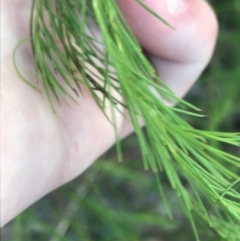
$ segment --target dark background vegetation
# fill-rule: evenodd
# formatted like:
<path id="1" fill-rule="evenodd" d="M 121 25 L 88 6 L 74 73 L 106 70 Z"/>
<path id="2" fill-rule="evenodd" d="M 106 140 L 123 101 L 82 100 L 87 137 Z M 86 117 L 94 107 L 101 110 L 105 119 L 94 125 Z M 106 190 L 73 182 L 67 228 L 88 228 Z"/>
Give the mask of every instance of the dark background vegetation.
<path id="1" fill-rule="evenodd" d="M 151 172 L 143 171 L 140 151 L 135 136 L 133 135 L 122 142 L 124 154 L 124 163 L 118 163 L 114 147 L 82 175 L 76 179 L 43 198 L 3 228 L 1 236 L 1 241 L 63 241 L 67 240 L 76 241 L 159 241 L 193 241 L 194 237 L 189 223 L 179 207 L 179 201 L 170 187 L 164 174 L 161 177 L 167 198 L 174 215 L 174 221 L 169 220 L 158 193 L 155 179 Z M 187 100 L 201 108 L 207 117 L 199 119 L 187 116 L 187 121 L 197 128 L 204 129 L 240 132 L 240 126 L 240 0 L 212 0 L 211 2 L 217 14 L 220 24 L 220 32 L 216 50 L 211 62 L 199 80 L 186 97 Z M 209 227 L 197 221 L 199 233 L 203 240 L 213 240 L 215 235 Z M 219 147 L 238 156 L 240 155 L 240 148 L 226 146 Z M 218 237 L 216 241 L 222 241 Z"/>

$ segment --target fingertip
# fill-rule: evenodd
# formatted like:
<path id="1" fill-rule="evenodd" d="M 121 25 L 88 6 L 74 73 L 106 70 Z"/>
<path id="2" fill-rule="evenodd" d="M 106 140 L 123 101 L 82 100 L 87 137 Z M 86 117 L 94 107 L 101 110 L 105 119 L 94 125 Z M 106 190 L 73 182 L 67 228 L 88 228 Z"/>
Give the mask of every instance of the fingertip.
<path id="1" fill-rule="evenodd" d="M 145 0 L 144 3 L 174 27 L 174 30 L 169 27 L 158 19 L 145 9 L 135 0 L 118 0 L 117 2 L 130 27 L 143 48 L 150 53 L 169 60 L 183 62 L 195 62 L 209 59 L 213 51 L 215 45 L 218 28 L 217 20 L 214 13 L 208 3 L 202 0 L 150 0 Z M 173 4 L 169 4 L 170 1 Z"/>
<path id="2" fill-rule="evenodd" d="M 209 4 L 203 0 L 144 0 L 145 4 L 174 27 L 174 30 L 159 20 L 143 7 L 139 5 L 136 0 L 118 0 L 117 2 L 126 20 L 142 47 L 146 52 L 151 62 L 152 62 L 161 78 L 176 95 L 180 98 L 184 96 L 198 78 L 208 63 L 212 55 L 216 42 L 218 30 L 218 23 L 215 15 Z"/>

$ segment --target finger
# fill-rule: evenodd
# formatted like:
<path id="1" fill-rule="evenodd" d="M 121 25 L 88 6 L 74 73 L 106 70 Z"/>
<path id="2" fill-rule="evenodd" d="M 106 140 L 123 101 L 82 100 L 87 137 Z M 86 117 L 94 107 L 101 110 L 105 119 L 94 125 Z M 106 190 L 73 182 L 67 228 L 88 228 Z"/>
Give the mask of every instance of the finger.
<path id="1" fill-rule="evenodd" d="M 216 18 L 212 10 L 209 6 L 206 1 L 200 0 L 150 0 L 143 1 L 144 3 L 167 21 L 174 29 L 168 27 L 141 6 L 134 0 L 118 0 L 118 4 L 133 32 L 144 49 L 150 54 L 150 58 L 158 71 L 161 77 L 178 96 L 182 97 L 187 91 L 198 77 L 208 62 L 212 54 L 216 40 L 217 32 L 217 23 Z"/>
<path id="2" fill-rule="evenodd" d="M 200 75 L 208 63 L 212 55 L 216 40 L 218 29 L 217 21 L 214 13 L 206 1 L 200 0 L 145 0 L 144 3 L 167 21 L 173 28 L 167 26 L 137 3 L 135 0 L 118 0 L 117 2 L 127 22 L 141 45 L 147 52 L 160 77 L 175 93 L 178 97 L 183 97 Z M 122 129 L 122 136 L 125 136 L 132 132 L 132 127 L 129 122 L 125 122 Z"/>

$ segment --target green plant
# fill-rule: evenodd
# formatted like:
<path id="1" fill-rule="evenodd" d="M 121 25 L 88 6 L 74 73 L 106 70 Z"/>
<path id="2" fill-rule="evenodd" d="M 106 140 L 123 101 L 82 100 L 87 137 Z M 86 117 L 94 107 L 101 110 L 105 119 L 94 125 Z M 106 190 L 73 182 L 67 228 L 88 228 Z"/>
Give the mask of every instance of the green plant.
<path id="1" fill-rule="evenodd" d="M 201 117 L 197 112 L 199 109 L 182 100 L 178 99 L 164 84 L 155 73 L 154 69 L 143 54 L 139 45 L 130 31 L 114 1 L 101 1 L 93 0 L 90 5 L 85 1 L 58 1 L 55 8 L 51 5 L 51 1 L 41 1 L 34 1 L 33 7 L 31 40 L 36 62 L 36 72 L 43 77 L 44 85 L 48 98 L 53 110 L 52 93 L 60 102 L 66 95 L 76 102 L 76 92 L 81 93 L 81 84 L 86 85 L 99 107 L 104 112 L 107 101 L 111 103 L 113 108 L 118 109 L 119 104 L 128 109 L 133 124 L 138 137 L 139 143 L 142 151 L 145 169 L 150 169 L 156 174 L 159 190 L 164 201 L 170 217 L 172 216 L 159 179 L 159 171 L 164 170 L 172 187 L 182 199 L 182 207 L 192 226 L 197 240 L 198 234 L 193 216 L 194 212 L 201 218 L 210 224 L 220 236 L 230 241 L 236 241 L 239 236 L 240 206 L 240 195 L 236 188 L 240 182 L 237 172 L 225 166 L 231 166 L 238 170 L 240 166 L 240 158 L 226 153 L 208 144 L 216 141 L 238 146 L 240 142 L 239 134 L 197 130 L 193 128 L 177 115 L 179 113 Z M 90 34 L 86 32 L 86 26 L 90 27 L 87 19 L 88 15 L 95 20 L 100 27 L 106 52 L 100 54 L 96 46 L 97 40 Z M 150 91 L 149 86 L 154 87 L 161 96 L 169 101 L 179 102 L 178 107 L 170 107 L 159 101 L 157 97 Z M 54 69 L 64 80 L 68 88 L 63 87 L 57 80 L 53 72 L 46 63 L 46 59 L 50 60 Z M 122 103 L 109 93 L 112 88 L 124 97 L 126 104 Z M 87 63 L 92 65 L 99 74 L 99 78 L 93 78 L 94 73 L 87 67 Z M 146 138 L 140 126 L 139 118 L 143 119 L 146 125 Z M 43 10 L 47 10 L 51 28 L 46 25 L 46 18 L 43 14 Z M 183 175 L 190 185 L 186 188 L 179 175 Z M 122 160 L 119 140 L 117 143 L 119 160 Z M 111 116 L 106 116 L 114 126 L 114 111 Z M 205 209 L 207 202 L 212 205 L 212 210 Z M 98 59 L 105 64 L 100 65 L 92 58 Z M 60 41 L 61 48 L 55 44 L 56 40 Z M 116 69 L 116 75 L 112 71 L 111 65 Z M 103 97 L 98 95 L 97 90 L 102 93 Z M 75 74 L 81 72 L 81 77 Z M 79 21 L 79 13 L 82 21 Z M 144 4 L 139 0 L 139 4 Z"/>

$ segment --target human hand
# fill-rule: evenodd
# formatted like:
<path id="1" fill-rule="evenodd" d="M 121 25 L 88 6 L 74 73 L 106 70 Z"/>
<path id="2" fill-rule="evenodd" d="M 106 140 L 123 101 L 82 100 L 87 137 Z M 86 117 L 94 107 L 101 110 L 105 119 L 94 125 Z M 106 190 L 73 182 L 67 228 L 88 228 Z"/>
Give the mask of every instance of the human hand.
<path id="1" fill-rule="evenodd" d="M 29 25 L 32 0 L 12 1 L 2 0 L 1 33 L 1 66 L 2 70 L 1 75 L 1 212 L 1 227 L 15 216 L 44 195 L 79 175 L 89 166 L 115 142 L 114 130 L 95 103 L 87 89 L 83 87 L 84 95 L 80 100 L 80 106 L 70 102 L 57 107 L 57 116 L 53 114 L 44 92 L 39 93 L 32 89 L 23 82 L 16 73 L 12 61 L 12 52 L 16 45 L 23 39 L 29 36 Z M 135 35 L 155 66 L 160 76 L 179 97 L 183 97 L 201 73 L 210 59 L 215 43 L 217 32 L 217 22 L 214 14 L 206 2 L 202 0 L 182 0 L 176 11 L 172 4 L 169 12 L 167 0 L 145 0 L 146 4 L 175 27 L 175 30 L 170 29 L 137 4 L 134 0 L 117 0 L 118 4 Z M 34 83 L 35 79 L 34 64 L 30 43 L 26 43 L 19 49 L 17 57 L 18 66 L 26 79 L 30 80 Z M 116 112 L 117 128 L 122 138 L 134 131 L 131 124 Z M 172 0 L 175 4 L 177 0 Z"/>

